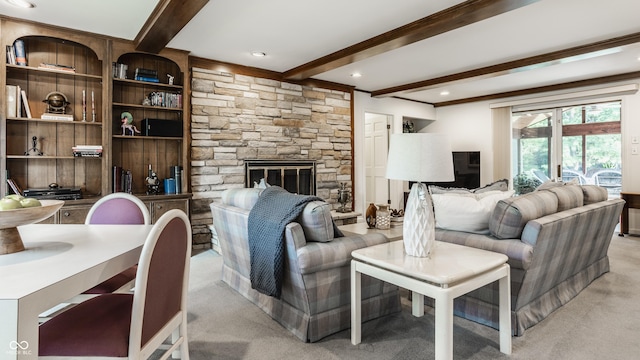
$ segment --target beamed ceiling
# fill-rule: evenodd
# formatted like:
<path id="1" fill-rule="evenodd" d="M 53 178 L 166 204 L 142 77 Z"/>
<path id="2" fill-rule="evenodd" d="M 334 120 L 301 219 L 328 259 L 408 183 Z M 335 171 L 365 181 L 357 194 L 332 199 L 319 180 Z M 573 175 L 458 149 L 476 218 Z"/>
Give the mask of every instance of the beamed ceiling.
<path id="1" fill-rule="evenodd" d="M 212 59 L 227 66 L 239 66 L 287 81 L 312 81 L 347 85 L 376 97 L 397 97 L 442 106 L 636 79 L 640 76 L 640 26 L 637 20 L 640 2 L 636 0 L 473 0 L 466 1 L 425 0 L 362 0 L 313 2 L 294 0 L 150 0 L 95 2 L 76 0 L 31 0 L 37 7 L 28 11 L 14 8 L 4 2 L 0 3 L 0 14 L 54 25 L 133 40 L 139 50 L 154 53 L 166 46 L 189 51 L 197 63 Z M 263 51 L 267 56 L 260 58 L 250 56 L 251 51 Z"/>

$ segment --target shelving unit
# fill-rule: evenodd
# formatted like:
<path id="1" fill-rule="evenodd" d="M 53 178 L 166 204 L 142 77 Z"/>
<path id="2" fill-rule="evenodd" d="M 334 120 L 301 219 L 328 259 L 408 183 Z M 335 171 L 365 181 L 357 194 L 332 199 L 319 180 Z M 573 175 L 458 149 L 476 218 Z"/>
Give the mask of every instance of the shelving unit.
<path id="1" fill-rule="evenodd" d="M 113 41 L 112 46 L 112 62 L 127 65 L 127 79 L 112 77 L 112 117 L 111 138 L 112 164 L 126 170 L 130 170 L 134 179 L 132 187 L 133 193 L 144 193 L 147 189 L 145 182 L 135 179 L 145 179 L 150 164 L 160 180 L 171 177 L 170 170 L 171 166 L 181 166 L 186 173 L 188 164 L 188 145 L 185 137 L 188 133 L 188 119 L 185 108 L 187 102 L 188 84 L 185 84 L 185 73 L 188 77 L 188 54 L 178 51 L 164 50 L 158 55 L 139 52 L 135 51 L 128 43 Z M 142 119 L 155 119 L 159 122 L 178 122 L 183 132 L 172 137 L 164 136 L 145 135 L 142 125 Z M 182 100 L 180 107 L 155 106 L 142 103 L 154 92 L 180 94 Z M 133 136 L 123 134 L 121 126 L 121 115 L 124 111 L 133 114 L 133 125 L 142 132 Z M 142 68 L 156 71 L 159 83 L 133 80 L 136 68 Z M 187 176 L 183 176 L 180 192 L 186 194 L 188 187 Z M 169 84 L 168 74 L 173 78 L 173 84 Z"/>
<path id="2" fill-rule="evenodd" d="M 113 165 L 132 171 L 132 193 L 140 197 L 148 206 L 155 219 L 168 210 L 174 208 L 182 209 L 189 214 L 190 203 L 189 184 L 189 117 L 188 96 L 189 92 L 188 71 L 188 52 L 166 49 L 157 54 L 137 52 L 131 41 L 103 37 L 93 34 L 0 17 L 0 36 L 3 48 L 20 38 L 25 43 L 27 66 L 0 63 L 0 148 L 0 195 L 8 193 L 6 179 L 9 175 L 23 190 L 47 188 L 49 184 L 56 183 L 65 188 L 81 188 L 83 199 L 67 201 L 59 213 L 43 222 L 68 223 L 83 222 L 86 213 L 93 203 L 103 195 L 113 192 Z M 135 125 L 141 132 L 141 119 L 148 118 L 178 123 L 182 130 L 177 136 L 122 136 L 120 115 L 126 111 L 133 115 Z M 146 179 L 150 163 L 160 180 L 170 177 L 170 166 L 181 166 L 184 172 L 180 194 L 172 195 L 146 195 Z M 6 85 L 15 85 L 26 91 L 32 118 L 21 116 L 7 116 Z M 64 94 L 70 104 L 65 109 L 67 114 L 73 114 L 73 120 L 44 120 L 39 117 L 48 110 L 44 99 L 53 91 Z M 113 78 L 112 62 L 127 63 L 132 78 L 136 67 L 158 70 L 159 83 Z M 184 97 L 180 107 L 154 106 L 142 102 L 152 92 L 180 93 Z M 72 147 L 78 145 L 103 145 L 102 157 L 74 157 Z M 75 72 L 38 67 L 42 63 L 63 65 L 75 68 Z M 37 137 L 36 147 L 43 154 L 33 151 L 33 136 Z M 96 119 L 92 121 L 92 93 Z M 173 76 L 174 84 L 169 84 L 167 74 Z"/>
<path id="3" fill-rule="evenodd" d="M 100 41 L 62 30 L 26 25 L 7 20 L 2 20 L 2 42 L 5 46 L 13 44 L 17 38 L 24 41 L 28 63 L 24 66 L 5 64 L 2 71 L 4 78 L 3 84 L 19 86 L 26 93 L 32 118 L 26 118 L 26 113 L 19 117 L 7 117 L 6 101 L 2 109 L 2 143 L 3 161 L 1 165 L 3 178 L 10 176 L 23 189 L 47 188 L 50 183 L 56 183 L 65 188 L 80 188 L 84 197 L 97 197 L 104 193 L 102 179 L 105 158 L 95 158 L 73 157 L 72 147 L 76 145 L 103 145 L 103 132 L 102 121 L 104 117 L 103 98 L 105 91 L 103 80 L 103 59 L 106 53 L 106 40 Z M 43 100 L 53 91 L 63 93 L 69 101 L 64 113 L 73 114 L 73 121 L 61 120 L 44 120 L 39 117 L 47 111 L 47 105 Z M 75 72 L 42 68 L 38 67 L 41 63 L 53 63 L 75 67 Z M 92 123 L 90 96 L 93 92 L 96 120 Z M 2 180 L 1 193 L 7 193 L 6 183 Z M 2 86 L 2 97 L 6 100 L 7 88 Z M 83 122 L 83 107 L 87 110 L 87 121 Z M 42 154 L 31 151 L 35 146 Z M 83 106 L 83 91 L 85 92 L 85 102 Z M 34 145 L 32 137 L 37 137 Z"/>

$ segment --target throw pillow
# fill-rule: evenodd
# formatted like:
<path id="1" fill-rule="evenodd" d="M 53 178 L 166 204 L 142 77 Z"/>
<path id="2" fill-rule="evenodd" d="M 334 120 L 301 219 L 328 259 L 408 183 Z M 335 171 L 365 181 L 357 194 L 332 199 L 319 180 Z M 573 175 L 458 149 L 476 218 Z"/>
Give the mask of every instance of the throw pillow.
<path id="1" fill-rule="evenodd" d="M 308 203 L 296 221 L 302 226 L 306 241 L 326 242 L 331 241 L 334 237 L 333 219 L 332 218 L 330 205 L 324 201 L 317 200 Z"/>
<path id="2" fill-rule="evenodd" d="M 450 188 L 442 187 L 434 185 L 429 185 L 429 190 L 431 194 L 457 193 L 462 194 L 476 193 L 480 193 L 492 191 L 508 191 L 508 179 L 502 179 L 486 185 L 485 186 L 473 189 L 461 188 Z"/>
<path id="3" fill-rule="evenodd" d="M 508 179 L 502 179 L 500 180 L 499 180 L 479 188 L 473 189 L 472 192 L 477 193 L 481 193 L 491 191 L 507 191 L 508 189 Z"/>
<path id="4" fill-rule="evenodd" d="M 471 193 L 464 194 L 458 193 L 432 194 L 436 223 L 436 227 L 443 229 L 482 234 L 489 234 L 489 219 L 498 201 L 512 196 L 515 191 L 504 191 L 494 190 L 477 194 Z"/>

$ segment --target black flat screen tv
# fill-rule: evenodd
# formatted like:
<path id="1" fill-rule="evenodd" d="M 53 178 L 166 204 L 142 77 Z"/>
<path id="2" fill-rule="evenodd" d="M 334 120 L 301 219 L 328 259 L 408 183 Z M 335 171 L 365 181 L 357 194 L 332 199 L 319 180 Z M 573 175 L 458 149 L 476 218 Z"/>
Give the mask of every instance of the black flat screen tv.
<path id="1" fill-rule="evenodd" d="M 426 185 L 435 185 L 443 187 L 452 187 L 472 189 L 480 187 L 480 151 L 454 151 L 453 154 L 454 174 L 455 180 L 450 182 L 425 182 Z M 414 182 L 409 182 L 409 189 L 410 189 Z"/>

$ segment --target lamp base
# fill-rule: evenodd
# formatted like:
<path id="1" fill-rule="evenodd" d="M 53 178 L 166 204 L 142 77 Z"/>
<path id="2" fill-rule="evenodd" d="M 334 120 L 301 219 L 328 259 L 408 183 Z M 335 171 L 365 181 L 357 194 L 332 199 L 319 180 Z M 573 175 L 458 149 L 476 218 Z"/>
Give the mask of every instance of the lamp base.
<path id="1" fill-rule="evenodd" d="M 418 257 L 428 257 L 432 250 L 435 240 L 435 219 L 431 197 L 425 184 L 418 182 L 413 184 L 405 208 L 405 212 L 403 226 L 403 239 L 405 251 L 408 255 Z"/>

